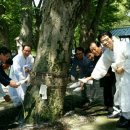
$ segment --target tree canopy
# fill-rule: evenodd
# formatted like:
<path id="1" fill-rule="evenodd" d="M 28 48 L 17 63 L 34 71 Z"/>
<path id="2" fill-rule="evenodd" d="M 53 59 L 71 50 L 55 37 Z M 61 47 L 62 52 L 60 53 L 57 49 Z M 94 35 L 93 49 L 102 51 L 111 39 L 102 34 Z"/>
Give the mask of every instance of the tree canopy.
<path id="1" fill-rule="evenodd" d="M 0 21 L 0 36 L 1 38 L 0 43 L 8 44 L 11 48 L 15 48 L 15 43 L 14 39 L 19 35 L 21 27 L 22 21 L 22 11 L 27 9 L 28 8 L 33 9 L 33 19 L 32 17 L 33 22 L 32 26 L 33 30 L 33 41 L 35 45 L 33 46 L 36 48 L 38 41 L 38 32 L 41 22 L 41 5 L 43 1 L 41 0 L 40 1 L 38 6 L 35 5 L 35 1 L 33 0 L 32 1 L 32 7 L 22 6 L 20 5 L 22 4 L 20 0 L 1 0 L 0 9 L 1 14 Z M 99 20 L 99 24 L 95 26 L 99 29 L 97 29 L 97 33 L 101 30 L 109 30 L 113 28 L 117 28 L 121 27 L 128 26 L 130 25 L 129 22 L 130 18 L 128 14 L 129 14 L 130 7 L 129 0 L 108 0 L 102 10 L 102 15 L 100 19 L 97 20 Z M 89 5 L 84 5 L 83 10 L 86 10 L 86 12 L 84 12 L 84 16 L 79 19 L 79 23 L 77 23 L 77 27 L 75 27 L 80 29 L 76 29 L 76 33 L 74 35 L 74 41 L 78 43 L 80 42 L 78 37 L 80 37 L 81 30 L 81 26 L 79 26 L 83 19 L 87 25 L 86 28 L 87 30 L 87 26 L 90 25 L 95 15 L 97 10 L 100 6 L 98 6 L 98 0 L 90 0 L 89 3 Z M 7 43 L 4 42 L 6 41 Z"/>

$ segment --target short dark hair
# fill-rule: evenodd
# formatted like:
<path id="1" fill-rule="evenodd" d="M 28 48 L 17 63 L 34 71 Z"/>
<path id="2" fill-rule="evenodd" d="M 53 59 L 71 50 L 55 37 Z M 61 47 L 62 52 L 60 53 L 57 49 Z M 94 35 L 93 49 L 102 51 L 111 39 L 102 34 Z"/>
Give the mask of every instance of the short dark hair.
<path id="1" fill-rule="evenodd" d="M 91 41 L 89 45 L 89 48 L 94 42 L 98 48 L 99 47 L 101 46 L 100 42 L 95 41 Z"/>
<path id="2" fill-rule="evenodd" d="M 30 47 L 31 50 L 31 46 L 26 44 L 27 45 L 23 44 L 22 47 L 22 49 L 23 51 L 26 46 L 29 47 Z"/>
<path id="3" fill-rule="evenodd" d="M 98 41 L 100 42 L 101 37 L 105 35 L 109 36 L 109 38 L 112 38 L 112 33 L 109 31 L 105 31 L 107 32 L 103 32 L 98 35 Z"/>
<path id="4" fill-rule="evenodd" d="M 13 63 L 13 61 L 10 57 L 5 63 L 5 64 L 12 65 Z"/>
<path id="5" fill-rule="evenodd" d="M 91 51 L 88 47 L 86 50 L 85 48 L 84 54 L 87 55 L 87 54 L 92 52 Z"/>
<path id="6" fill-rule="evenodd" d="M 76 50 L 82 51 L 84 54 L 84 48 L 80 47 L 78 47 L 75 49 L 75 53 L 78 51 Z"/>
<path id="7" fill-rule="evenodd" d="M 6 47 L 1 47 L 0 50 L 0 54 L 6 55 L 6 54 L 10 53 L 11 55 L 11 50 L 10 50 Z"/>

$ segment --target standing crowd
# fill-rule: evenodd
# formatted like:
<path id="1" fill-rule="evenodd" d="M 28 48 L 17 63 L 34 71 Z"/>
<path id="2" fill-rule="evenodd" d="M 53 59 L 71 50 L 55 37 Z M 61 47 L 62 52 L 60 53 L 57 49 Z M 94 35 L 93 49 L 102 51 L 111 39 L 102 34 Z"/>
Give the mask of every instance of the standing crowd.
<path id="1" fill-rule="evenodd" d="M 130 90 L 129 86 L 130 82 L 130 43 L 123 41 L 121 41 L 117 38 L 113 36 L 110 32 L 103 32 L 98 37 L 98 43 L 94 41 L 89 44 L 89 49 L 85 50 L 81 47 L 77 47 L 75 50 L 75 55 L 71 62 L 71 66 L 70 75 L 72 81 L 79 80 L 74 84 L 69 87 L 71 88 L 75 88 L 74 91 L 80 91 L 82 97 L 87 103 L 91 103 L 96 99 L 96 95 L 97 87 L 100 86 L 98 89 L 103 86 L 103 92 L 104 104 L 108 112 L 108 118 L 113 118 L 117 116 L 120 117 L 117 123 L 117 127 L 121 128 L 125 128 L 130 127 Z M 0 93 L 4 98 L 7 102 L 11 100 L 13 101 L 15 105 L 19 105 L 23 103 L 25 94 L 27 89 L 29 85 L 30 75 L 34 61 L 34 59 L 31 54 L 31 47 L 27 45 L 24 45 L 21 52 L 19 52 L 11 61 L 11 51 L 4 47 L 0 47 L 0 83 L 5 86 L 9 86 L 9 95 L 6 95 L 3 91 L 1 87 Z M 9 76 L 6 74 L 5 69 L 10 68 L 10 72 Z M 85 92 L 90 87 L 90 91 L 89 95 Z"/>
<path id="2" fill-rule="evenodd" d="M 130 127 L 130 101 L 129 103 L 130 97 L 130 90 L 129 86 L 130 80 L 130 53 L 129 49 L 130 47 L 130 43 L 129 43 L 125 41 L 120 41 L 120 39 L 114 36 L 109 32 L 104 32 L 98 35 L 98 43 L 94 42 L 89 43 L 89 50 L 87 50 L 85 54 L 85 52 L 82 47 L 80 47 L 76 48 L 75 52 L 75 56 L 73 60 L 72 61 L 72 65 L 70 73 L 71 77 L 73 80 L 77 78 L 79 81 L 77 85 L 72 85 L 69 87 L 76 87 L 80 86 L 79 90 L 83 91 L 87 88 L 87 84 L 89 84 L 89 81 L 93 81 L 93 82 L 90 87 L 94 93 L 96 89 L 98 84 L 95 85 L 95 81 L 99 83 L 100 87 L 103 87 L 103 91 L 104 103 L 105 106 L 108 111 L 108 118 L 112 118 L 119 117 L 119 119 L 117 123 L 117 127 L 120 128 L 125 128 Z M 77 66 L 79 69 L 79 73 L 78 79 L 75 74 Z M 90 97 L 94 99 L 95 94 L 92 94 Z M 88 102 L 90 102 L 90 100 L 86 95 Z M 76 60 L 77 62 L 74 61 Z"/>

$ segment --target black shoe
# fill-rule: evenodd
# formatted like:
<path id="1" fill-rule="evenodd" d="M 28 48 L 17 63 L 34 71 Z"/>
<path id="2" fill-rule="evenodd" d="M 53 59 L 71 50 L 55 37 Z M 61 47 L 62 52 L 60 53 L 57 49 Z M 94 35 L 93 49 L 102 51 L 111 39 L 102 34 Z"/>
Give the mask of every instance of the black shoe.
<path id="1" fill-rule="evenodd" d="M 122 116 L 121 116 L 117 123 L 116 127 L 121 128 L 126 128 L 130 127 L 130 120 L 128 120 Z"/>

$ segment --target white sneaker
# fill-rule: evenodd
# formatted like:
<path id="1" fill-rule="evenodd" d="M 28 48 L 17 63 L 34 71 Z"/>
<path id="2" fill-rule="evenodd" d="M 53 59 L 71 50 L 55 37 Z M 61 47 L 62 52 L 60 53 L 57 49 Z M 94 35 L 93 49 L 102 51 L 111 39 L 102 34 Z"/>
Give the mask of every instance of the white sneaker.
<path id="1" fill-rule="evenodd" d="M 72 91 L 77 92 L 81 91 L 81 87 L 78 87 L 76 88 Z"/>
<path id="2" fill-rule="evenodd" d="M 80 86 L 80 82 L 76 82 L 74 83 L 67 88 L 76 88 Z"/>
<path id="3" fill-rule="evenodd" d="M 111 114 L 106 117 L 111 118 L 117 118 L 121 116 L 121 113 L 116 111 L 113 111 L 112 114 Z"/>
<path id="4" fill-rule="evenodd" d="M 116 111 L 120 113 L 122 111 L 116 107 L 113 107 L 114 111 Z"/>

